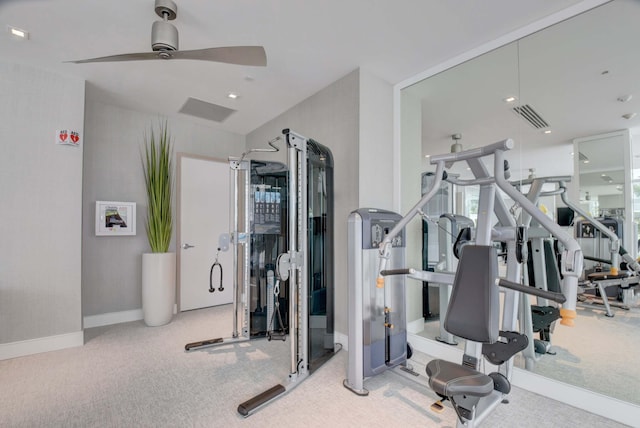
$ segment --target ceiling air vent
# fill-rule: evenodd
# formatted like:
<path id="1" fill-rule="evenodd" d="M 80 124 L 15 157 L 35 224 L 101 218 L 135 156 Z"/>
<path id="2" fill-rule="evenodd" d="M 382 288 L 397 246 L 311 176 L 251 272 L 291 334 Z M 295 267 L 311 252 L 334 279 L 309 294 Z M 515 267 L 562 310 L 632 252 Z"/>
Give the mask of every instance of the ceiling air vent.
<path id="1" fill-rule="evenodd" d="M 221 122 L 228 118 L 233 113 L 237 111 L 220 105 L 210 103 L 193 98 L 190 97 L 185 103 L 179 111 L 181 113 L 217 122 Z"/>
<path id="2" fill-rule="evenodd" d="M 549 127 L 549 124 L 534 110 L 532 106 L 527 104 L 520 106 L 513 107 L 513 111 L 528 122 L 532 126 L 537 129 L 541 129 Z"/>

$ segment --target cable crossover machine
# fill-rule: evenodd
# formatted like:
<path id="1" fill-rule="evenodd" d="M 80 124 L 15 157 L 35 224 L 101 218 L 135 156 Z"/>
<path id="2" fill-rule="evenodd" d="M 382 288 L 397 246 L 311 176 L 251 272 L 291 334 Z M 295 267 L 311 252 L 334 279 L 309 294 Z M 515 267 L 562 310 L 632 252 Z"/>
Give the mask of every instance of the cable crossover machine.
<path id="1" fill-rule="evenodd" d="M 328 147 L 285 128 L 282 136 L 270 141 L 271 149 L 253 149 L 238 158 L 229 158 L 232 190 L 230 234 L 228 238 L 220 237 L 220 243 L 230 241 L 233 253 L 233 329 L 230 337 L 208 339 L 184 345 L 186 351 L 231 344 L 262 338 L 289 343 L 290 352 L 289 375 L 285 381 L 240 404 L 236 410 L 245 418 L 297 386 L 335 353 L 334 331 L 333 204 L 333 157 Z M 288 165 L 273 161 L 248 160 L 244 157 L 251 152 L 276 152 L 280 150 L 274 143 L 281 139 L 286 142 Z"/>

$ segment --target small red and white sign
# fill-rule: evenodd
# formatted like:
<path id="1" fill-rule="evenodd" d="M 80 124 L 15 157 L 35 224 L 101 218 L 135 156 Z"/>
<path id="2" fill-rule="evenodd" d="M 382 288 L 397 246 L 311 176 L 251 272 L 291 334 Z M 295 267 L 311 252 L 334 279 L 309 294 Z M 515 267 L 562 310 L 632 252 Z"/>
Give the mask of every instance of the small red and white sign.
<path id="1" fill-rule="evenodd" d="M 64 145 L 79 146 L 80 144 L 80 137 L 79 132 L 73 130 L 64 129 L 56 131 L 56 144 Z"/>

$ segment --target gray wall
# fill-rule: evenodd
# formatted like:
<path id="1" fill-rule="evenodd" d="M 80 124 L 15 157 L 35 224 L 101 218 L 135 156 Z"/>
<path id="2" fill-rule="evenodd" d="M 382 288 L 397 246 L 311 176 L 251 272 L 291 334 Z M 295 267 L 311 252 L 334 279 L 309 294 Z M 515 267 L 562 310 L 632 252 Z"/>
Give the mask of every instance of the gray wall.
<path id="1" fill-rule="evenodd" d="M 371 207 L 392 210 L 393 206 L 393 99 L 393 86 L 387 82 L 366 71 L 360 69 L 359 138 L 359 207 Z"/>
<path id="2" fill-rule="evenodd" d="M 84 99 L 85 85 L 83 81 L 20 65 L 0 62 L 0 144 L 2 151 L 0 158 L 0 234 L 1 238 L 0 253 L 0 344 L 81 331 L 81 238 L 80 234 L 81 210 L 82 164 L 83 148 L 55 144 L 56 129 L 68 128 L 77 130 L 83 138 Z"/>
<path id="3" fill-rule="evenodd" d="M 267 141 L 281 134 L 282 129 L 289 128 L 330 148 L 334 157 L 334 169 L 335 193 L 334 197 L 335 239 L 335 328 L 337 333 L 348 334 L 347 269 L 347 220 L 350 212 L 359 207 L 376 205 L 391 209 L 392 170 L 391 166 L 392 150 L 392 89 L 391 85 L 361 70 L 355 70 L 247 135 L 247 148 L 264 148 Z M 286 149 L 274 154 L 258 154 L 256 158 L 286 162 Z M 363 193 L 361 186 L 369 186 Z M 376 186 L 381 186 L 380 192 L 375 191 Z M 361 162 L 367 162 L 364 167 Z"/>
<path id="4" fill-rule="evenodd" d="M 163 119 L 156 115 L 125 109 L 91 99 L 100 96 L 92 93 L 93 88 L 88 86 L 87 91 L 85 152 L 84 156 L 82 248 L 83 252 L 82 275 L 82 313 L 86 316 L 141 309 L 141 254 L 150 251 L 144 227 L 144 220 L 146 213 L 146 201 L 140 155 L 144 133 Z M 174 142 L 175 153 L 182 152 L 192 154 L 223 158 L 240 154 L 245 150 L 245 136 L 216 130 L 197 119 L 177 115 L 167 119 Z M 110 201 L 129 201 L 137 203 L 137 236 L 107 237 L 95 237 L 95 204 L 97 200 Z M 175 226 L 170 251 L 175 251 Z M 174 171 L 176 166 L 174 154 Z"/>

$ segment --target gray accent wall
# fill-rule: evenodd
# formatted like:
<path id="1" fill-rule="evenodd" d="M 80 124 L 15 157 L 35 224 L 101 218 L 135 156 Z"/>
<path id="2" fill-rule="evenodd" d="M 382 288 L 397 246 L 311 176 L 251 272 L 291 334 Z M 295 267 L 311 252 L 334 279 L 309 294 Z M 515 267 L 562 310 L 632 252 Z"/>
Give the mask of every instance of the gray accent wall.
<path id="1" fill-rule="evenodd" d="M 55 144 L 57 130 L 65 128 L 78 131 L 83 139 L 85 81 L 71 78 L 23 65 L 0 62 L 0 146 L 2 150 L 0 163 L 0 344 L 15 342 L 81 331 L 81 199 L 83 146 L 75 147 Z"/>
<path id="2" fill-rule="evenodd" d="M 360 207 L 376 204 L 381 208 L 391 208 L 392 202 L 392 107 L 393 103 L 392 86 L 359 68 L 333 83 L 247 135 L 247 148 L 266 148 L 268 141 L 281 134 L 282 129 L 289 128 L 305 137 L 312 138 L 331 149 L 334 157 L 335 273 L 335 327 L 337 333 L 348 334 L 347 243 L 347 220 L 350 212 Z M 254 154 L 253 158 L 286 162 L 286 148 L 280 141 L 281 152 L 273 154 Z M 366 191 L 362 191 L 361 186 L 369 186 Z M 380 192 L 375 191 L 377 186 L 381 187 Z"/>
<path id="3" fill-rule="evenodd" d="M 84 158 L 82 247 L 83 251 L 82 276 L 82 311 L 84 316 L 88 316 L 141 309 L 141 255 L 150 250 L 145 231 L 146 200 L 140 154 L 143 144 L 144 133 L 164 119 L 155 114 L 129 110 L 97 101 L 103 95 L 89 85 L 87 90 L 85 154 Z M 245 136 L 217 130 L 204 121 L 177 114 L 167 118 L 170 132 L 174 140 L 174 172 L 176 167 L 176 156 L 178 152 L 226 159 L 230 155 L 240 155 L 245 149 Z M 95 236 L 95 201 L 120 201 L 137 202 L 137 236 Z M 170 251 L 175 251 L 176 228 L 174 228 Z M 174 215 L 175 211 L 175 195 L 174 191 Z M 173 216 L 175 227 L 177 218 Z"/>

